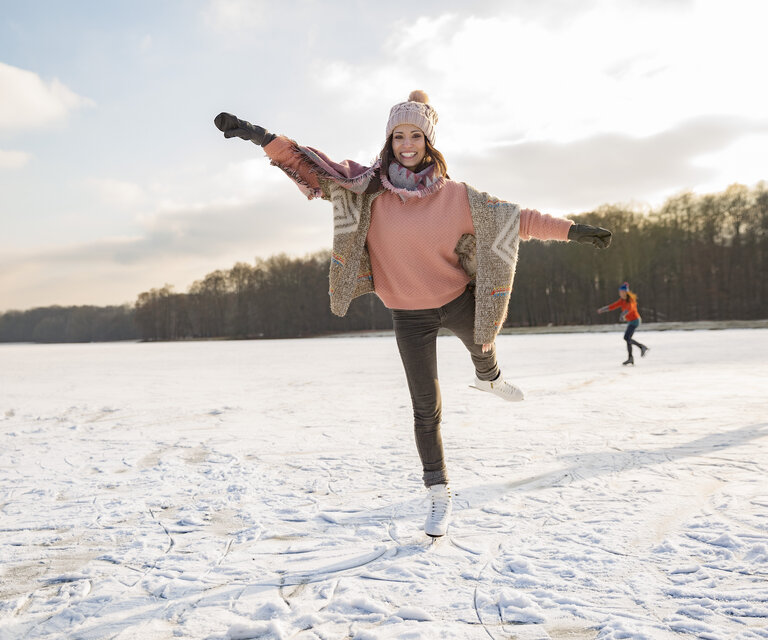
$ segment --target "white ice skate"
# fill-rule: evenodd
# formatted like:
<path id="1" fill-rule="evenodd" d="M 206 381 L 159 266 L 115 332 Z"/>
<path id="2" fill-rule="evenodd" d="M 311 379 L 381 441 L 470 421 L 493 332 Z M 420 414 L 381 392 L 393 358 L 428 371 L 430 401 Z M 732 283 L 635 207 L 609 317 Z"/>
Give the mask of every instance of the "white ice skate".
<path id="1" fill-rule="evenodd" d="M 452 499 L 450 490 L 446 484 L 439 484 L 429 487 L 430 510 L 427 516 L 425 527 L 425 533 L 432 537 L 439 537 L 445 535 L 447 530 L 452 508 Z"/>
<path id="2" fill-rule="evenodd" d="M 524 393 L 518 388 L 504 380 L 503 376 L 500 374 L 495 380 L 489 381 L 483 381 L 475 377 L 475 384 L 471 386 L 482 391 L 490 392 L 499 397 L 511 402 L 518 402 L 524 400 Z"/>

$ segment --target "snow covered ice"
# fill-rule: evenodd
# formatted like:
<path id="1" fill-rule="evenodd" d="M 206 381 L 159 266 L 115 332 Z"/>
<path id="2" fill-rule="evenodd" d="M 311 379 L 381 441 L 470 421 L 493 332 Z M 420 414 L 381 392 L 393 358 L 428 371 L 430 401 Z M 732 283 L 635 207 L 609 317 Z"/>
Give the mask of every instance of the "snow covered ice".
<path id="1" fill-rule="evenodd" d="M 433 544 L 422 531 L 427 506 L 412 431 L 410 402 L 394 339 L 388 335 L 272 341 L 0 346 L 0 638 L 279 640 L 547 639 L 696 638 L 723 640 L 768 638 L 768 329 L 651 332 L 642 328 L 641 337 L 653 350 L 633 368 L 621 367 L 625 354 L 621 333 L 504 335 L 497 340 L 503 374 L 526 393 L 524 403 L 509 403 L 470 388 L 474 376 L 468 355 L 454 336 L 439 338 L 439 361 L 444 408 L 443 433 L 455 506 L 448 535 Z"/>

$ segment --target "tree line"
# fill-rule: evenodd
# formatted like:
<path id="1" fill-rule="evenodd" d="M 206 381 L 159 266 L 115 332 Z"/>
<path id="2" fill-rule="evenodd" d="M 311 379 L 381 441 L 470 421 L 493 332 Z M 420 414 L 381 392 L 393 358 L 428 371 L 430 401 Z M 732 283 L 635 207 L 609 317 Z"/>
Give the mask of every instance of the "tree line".
<path id="1" fill-rule="evenodd" d="M 101 307 L 95 306 L 54 306 L 37 308 L 25 311 L 10 311 L 0 315 L 0 342 L 32 342 L 41 343 L 114 341 L 139 339 L 141 334 L 135 322 L 135 309 L 130 305 Z"/>
<path id="2" fill-rule="evenodd" d="M 302 337 L 341 332 L 388 329 L 392 326 L 389 312 L 376 296 L 368 295 L 354 300 L 347 315 L 341 318 L 332 314 L 329 307 L 328 288 L 329 251 L 321 251 L 302 258 L 291 258 L 283 254 L 265 259 L 257 259 L 254 265 L 238 263 L 228 271 L 216 270 L 193 284 L 185 294 L 174 292 L 170 285 L 141 293 L 136 304 L 136 321 L 145 339 L 173 340 L 183 338 L 281 338 Z"/>
<path id="3" fill-rule="evenodd" d="M 576 221 L 612 229 L 612 246 L 604 252 L 574 243 L 528 241 L 521 243 L 516 277 L 505 327 L 518 327 L 604 324 L 618 321 L 616 315 L 597 315 L 594 310 L 617 298 L 617 286 L 626 280 L 639 297 L 639 308 L 644 321 L 747 320 L 768 318 L 768 184 L 762 182 L 752 189 L 736 184 L 717 194 L 697 195 L 685 192 L 669 198 L 659 209 L 646 212 L 612 204 L 571 218 Z M 340 318 L 330 313 L 328 297 L 329 250 L 298 258 L 279 255 L 207 274 L 181 294 L 168 285 L 140 293 L 134 307 L 54 307 L 0 315 L 0 341 L 78 341 L 127 339 L 162 340 L 228 338 L 282 338 L 312 336 L 340 332 L 391 329 L 391 315 L 374 294 L 354 300 L 346 317 Z"/>
<path id="4" fill-rule="evenodd" d="M 571 243 L 565 246 L 532 242 L 523 243 L 511 304 L 509 326 L 526 326 L 609 323 L 616 321 L 616 316 L 595 316 L 594 309 L 618 298 L 617 286 L 626 280 L 639 297 L 639 310 L 645 322 L 660 322 L 710 320 L 751 320 L 768 318 L 768 184 L 761 182 L 753 190 L 736 183 L 720 193 L 698 196 L 686 192 L 671 197 L 657 210 L 644 214 L 616 206 L 604 206 L 594 212 L 573 217 L 578 221 L 610 228 L 614 233 L 611 247 L 606 251 L 588 251 Z"/>

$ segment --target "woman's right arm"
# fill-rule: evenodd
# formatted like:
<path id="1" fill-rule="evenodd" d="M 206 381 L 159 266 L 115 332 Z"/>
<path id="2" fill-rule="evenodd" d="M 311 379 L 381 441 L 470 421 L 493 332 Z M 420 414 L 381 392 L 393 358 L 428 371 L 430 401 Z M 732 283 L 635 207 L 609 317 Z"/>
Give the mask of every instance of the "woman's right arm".
<path id="1" fill-rule="evenodd" d="M 297 144 L 284 136 L 278 136 L 261 127 L 240 119 L 231 114 L 223 112 L 216 116 L 214 122 L 217 128 L 224 133 L 225 138 L 238 137 L 252 142 L 263 147 L 273 164 L 282 169 L 296 184 L 301 191 L 309 198 L 322 196 L 322 189 L 316 172 L 307 160 L 306 156 L 299 151 Z"/>
<path id="2" fill-rule="evenodd" d="M 614 310 L 621 306 L 622 300 L 620 299 L 610 304 L 602 307 L 596 312 L 602 313 Z"/>
<path id="3" fill-rule="evenodd" d="M 217 127 L 224 132 L 225 137 L 239 137 L 253 142 L 262 146 L 274 165 L 282 169 L 309 199 L 320 197 L 327 199 L 331 198 L 332 183 L 358 195 L 368 192 L 372 193 L 381 188 L 377 176 L 379 163 L 375 162 L 372 166 L 363 165 L 351 160 L 336 162 L 317 149 L 300 145 L 286 137 L 272 134 L 262 127 L 253 125 L 230 114 L 222 113 L 217 116 L 214 121 Z"/>

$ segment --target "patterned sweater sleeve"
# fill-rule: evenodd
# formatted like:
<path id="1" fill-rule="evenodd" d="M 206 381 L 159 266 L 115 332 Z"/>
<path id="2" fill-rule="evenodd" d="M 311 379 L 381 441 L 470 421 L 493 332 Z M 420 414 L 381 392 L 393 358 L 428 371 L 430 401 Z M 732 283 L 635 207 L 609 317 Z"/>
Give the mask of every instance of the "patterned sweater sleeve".
<path id="1" fill-rule="evenodd" d="M 316 171 L 311 163 L 299 149 L 295 142 L 284 136 L 277 136 L 263 148 L 270 160 L 271 164 L 280 168 L 293 180 L 302 193 L 310 199 L 322 196 L 320 181 Z"/>
<path id="2" fill-rule="evenodd" d="M 532 238 L 543 240 L 548 240 L 567 241 L 569 230 L 573 222 L 569 220 L 552 216 L 548 214 L 543 214 L 536 210 L 532 209 L 521 209 L 520 214 L 520 236 L 521 240 L 528 240 Z"/>

